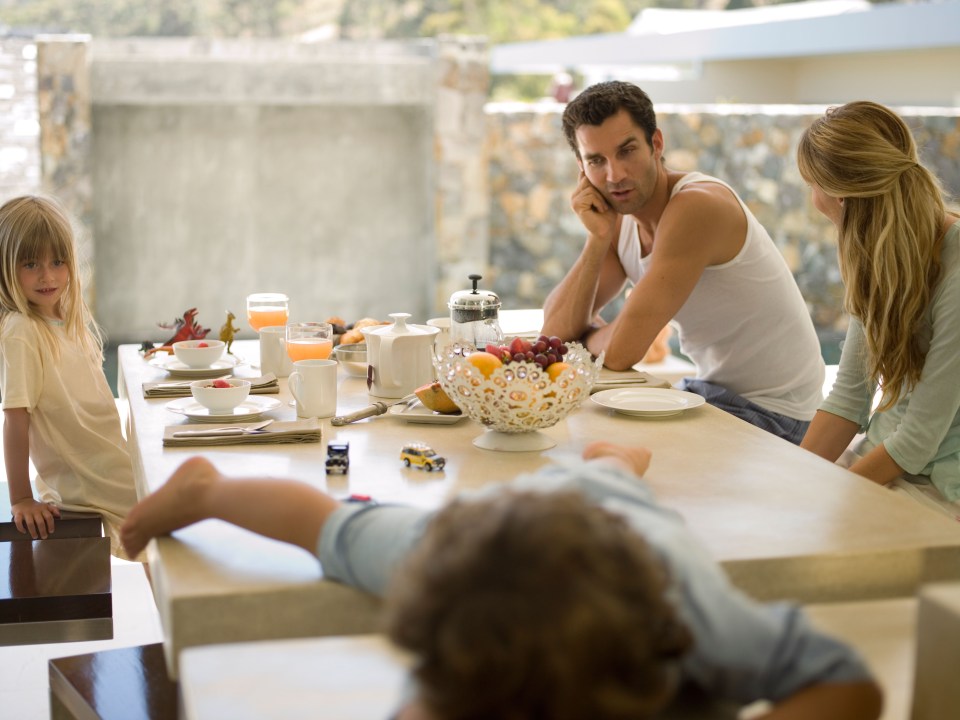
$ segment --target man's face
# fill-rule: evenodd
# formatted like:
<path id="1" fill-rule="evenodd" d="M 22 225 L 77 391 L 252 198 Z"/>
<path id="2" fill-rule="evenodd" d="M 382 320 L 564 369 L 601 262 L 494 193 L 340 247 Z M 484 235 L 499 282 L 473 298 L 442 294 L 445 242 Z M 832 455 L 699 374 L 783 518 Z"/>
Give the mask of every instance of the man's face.
<path id="1" fill-rule="evenodd" d="M 647 203 L 652 196 L 658 179 L 659 159 L 663 145 L 660 130 L 656 130 L 652 139 L 653 145 L 649 144 L 642 129 L 634 123 L 628 112 L 621 110 L 598 126 L 592 125 L 582 125 L 575 130 L 580 157 L 579 164 L 588 179 L 620 215 L 637 214 Z"/>

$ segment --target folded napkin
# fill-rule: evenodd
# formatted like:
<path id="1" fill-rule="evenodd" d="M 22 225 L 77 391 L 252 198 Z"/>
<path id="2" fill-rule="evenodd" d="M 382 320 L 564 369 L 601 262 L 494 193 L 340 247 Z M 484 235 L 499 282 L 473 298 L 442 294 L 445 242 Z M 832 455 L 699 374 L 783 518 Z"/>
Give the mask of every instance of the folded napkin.
<path id="1" fill-rule="evenodd" d="M 602 368 L 597 380 L 591 390 L 591 394 L 604 390 L 622 388 L 671 388 L 672 384 L 663 379 L 646 372 L 631 369 L 624 371 L 616 371 L 606 368 Z"/>
<path id="2" fill-rule="evenodd" d="M 253 433 L 238 435 L 179 437 L 174 439 L 173 434 L 181 431 L 194 430 L 212 431 L 217 428 L 209 423 L 183 424 L 164 427 L 163 446 L 174 447 L 183 447 L 221 445 L 256 444 L 314 443 L 321 441 L 321 427 L 318 418 L 311 418 L 285 422 L 275 421 L 261 431 Z M 231 428 L 253 426 L 258 423 L 226 423 L 222 426 Z"/>
<path id="3" fill-rule="evenodd" d="M 164 398 L 187 397 L 191 396 L 190 380 L 181 382 L 168 380 L 143 382 L 143 393 L 145 398 Z M 273 373 L 269 373 L 260 377 L 242 378 L 251 381 L 250 394 L 279 394 L 279 381 Z"/>

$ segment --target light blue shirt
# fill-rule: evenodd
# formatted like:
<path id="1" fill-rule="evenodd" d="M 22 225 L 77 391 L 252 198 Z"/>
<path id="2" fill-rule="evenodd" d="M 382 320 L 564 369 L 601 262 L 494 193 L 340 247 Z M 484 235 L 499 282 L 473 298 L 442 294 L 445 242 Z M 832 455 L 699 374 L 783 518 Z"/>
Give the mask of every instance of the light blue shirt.
<path id="1" fill-rule="evenodd" d="M 548 466 L 535 473 L 522 476 L 509 485 L 490 487 L 466 497 L 481 497 L 504 491 L 578 491 L 594 503 L 620 515 L 646 539 L 668 568 L 671 584 L 668 594 L 694 638 L 694 647 L 681 663 L 681 680 L 693 682 L 715 697 L 745 703 L 760 699 L 778 701 L 816 682 L 853 682 L 870 678 L 866 667 L 850 648 L 812 629 L 798 608 L 786 603 L 759 604 L 732 587 L 721 569 L 687 528 L 677 514 L 658 505 L 647 486 L 632 475 L 601 461 Z M 343 505 L 326 522 L 319 541 L 318 554 L 326 577 L 382 596 L 394 569 L 419 539 L 433 514 L 419 509 L 384 505 Z"/>
<path id="2" fill-rule="evenodd" d="M 941 252 L 941 278 L 931 299 L 924 326 L 920 330 L 923 343 L 928 349 L 920 381 L 891 408 L 883 412 L 871 412 L 877 384 L 867 381 L 865 364 L 866 342 L 863 325 L 851 317 L 839 364 L 837 378 L 832 390 L 820 409 L 856 423 L 865 434 L 864 440 L 855 450 L 861 457 L 881 443 L 893 460 L 909 474 L 929 476 L 936 487 L 950 501 L 960 501 L 960 221 L 946 233 Z"/>

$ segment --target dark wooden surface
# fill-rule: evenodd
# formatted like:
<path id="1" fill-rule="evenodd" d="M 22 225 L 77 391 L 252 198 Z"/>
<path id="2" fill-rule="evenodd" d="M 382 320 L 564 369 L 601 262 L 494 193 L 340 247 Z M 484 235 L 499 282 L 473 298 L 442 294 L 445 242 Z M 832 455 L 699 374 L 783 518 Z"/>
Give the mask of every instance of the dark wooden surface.
<path id="1" fill-rule="evenodd" d="M 178 686 L 167 675 L 162 643 L 55 659 L 48 662 L 52 718 L 59 720 L 87 718 L 98 718 L 105 720 L 178 720 Z"/>
<path id="2" fill-rule="evenodd" d="M 0 624 L 30 622 L 39 622 L 111 617 L 112 610 L 109 539 L 102 537 L 75 538 L 0 542 Z"/>

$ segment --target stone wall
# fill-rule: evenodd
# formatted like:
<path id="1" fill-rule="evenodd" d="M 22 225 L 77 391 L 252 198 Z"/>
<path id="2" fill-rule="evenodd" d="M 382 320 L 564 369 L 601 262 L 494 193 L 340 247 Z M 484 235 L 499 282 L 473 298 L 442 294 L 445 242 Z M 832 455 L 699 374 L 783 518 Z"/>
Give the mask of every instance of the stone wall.
<path id="1" fill-rule="evenodd" d="M 836 257 L 836 235 L 832 225 L 814 209 L 795 162 L 796 147 L 802 130 L 825 109 L 817 106 L 658 106 L 658 123 L 665 135 L 665 162 L 675 170 L 698 170 L 721 178 L 733 186 L 770 233 L 794 273 L 830 359 L 836 355 L 836 342 L 845 330 L 846 319 L 842 311 L 842 289 Z M 578 256 L 583 240 L 582 226 L 569 208 L 569 197 L 576 184 L 577 164 L 563 136 L 560 122 L 563 106 L 551 103 L 531 105 L 495 104 L 487 105 L 491 198 L 490 232 L 491 264 L 497 270 L 491 286 L 500 295 L 505 308 L 539 306 Z M 924 161 L 939 174 L 951 198 L 960 198 L 960 111 L 899 108 L 916 134 Z"/>

